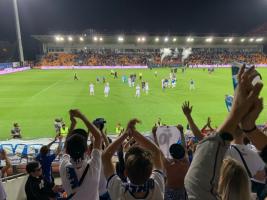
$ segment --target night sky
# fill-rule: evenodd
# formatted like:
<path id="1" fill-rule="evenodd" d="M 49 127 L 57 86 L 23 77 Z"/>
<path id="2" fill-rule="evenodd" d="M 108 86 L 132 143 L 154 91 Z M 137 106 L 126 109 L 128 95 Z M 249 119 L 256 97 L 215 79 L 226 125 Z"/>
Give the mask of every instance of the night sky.
<path id="1" fill-rule="evenodd" d="M 73 31 L 78 32 L 87 29 L 94 29 L 100 32 L 121 33 L 151 33 L 158 34 L 162 33 L 195 34 L 195 35 L 202 34 L 243 34 L 248 32 L 260 25 L 267 22 L 267 0 L 18 0 L 23 39 L 33 34 L 47 34 L 53 31 Z M 0 0 L 0 40 L 5 40 L 14 41 L 16 37 L 12 0 Z"/>

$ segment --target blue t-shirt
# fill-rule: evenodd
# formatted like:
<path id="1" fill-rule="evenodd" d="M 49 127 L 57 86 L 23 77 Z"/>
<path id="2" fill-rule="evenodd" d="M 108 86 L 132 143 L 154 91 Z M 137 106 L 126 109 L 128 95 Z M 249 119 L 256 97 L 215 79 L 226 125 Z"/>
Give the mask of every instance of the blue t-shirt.
<path id="1" fill-rule="evenodd" d="M 39 153 L 36 158 L 37 161 L 39 161 L 42 167 L 42 171 L 44 179 L 49 182 L 52 182 L 53 181 L 52 174 L 52 163 L 55 159 L 56 158 L 56 154 L 46 155 L 42 155 Z"/>

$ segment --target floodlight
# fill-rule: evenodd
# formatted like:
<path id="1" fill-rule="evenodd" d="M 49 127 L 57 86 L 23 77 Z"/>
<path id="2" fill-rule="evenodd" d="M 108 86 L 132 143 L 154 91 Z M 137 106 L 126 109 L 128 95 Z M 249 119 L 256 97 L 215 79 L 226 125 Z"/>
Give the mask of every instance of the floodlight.
<path id="1" fill-rule="evenodd" d="M 252 42 L 256 39 L 253 38 L 250 38 L 249 41 Z"/>
<path id="2" fill-rule="evenodd" d="M 141 38 L 139 36 L 137 39 L 137 42 L 140 42 L 141 40 Z"/>
<path id="3" fill-rule="evenodd" d="M 233 38 L 229 38 L 228 41 L 228 42 L 232 42 L 233 40 Z"/>
<path id="4" fill-rule="evenodd" d="M 99 41 L 101 41 L 102 43 L 103 40 L 102 36 L 101 38 L 100 36 Z"/>
<path id="5" fill-rule="evenodd" d="M 228 42 L 228 41 L 227 37 L 225 40 L 224 38 L 224 42 Z"/>
<path id="6" fill-rule="evenodd" d="M 60 36 L 55 36 L 55 40 L 58 41 L 60 41 Z"/>
<path id="7" fill-rule="evenodd" d="M 188 37 L 187 40 L 187 42 L 194 42 L 194 38 L 190 37 Z"/>
<path id="8" fill-rule="evenodd" d="M 121 36 L 119 36 L 118 39 L 119 42 L 123 42 L 124 40 L 125 39 Z"/>
<path id="9" fill-rule="evenodd" d="M 141 38 L 142 42 L 145 42 L 147 40 L 145 39 L 147 38 L 143 37 Z"/>
<path id="10" fill-rule="evenodd" d="M 155 39 L 155 42 L 159 42 L 159 38 L 157 36 Z"/>
<path id="11" fill-rule="evenodd" d="M 239 41 L 244 42 L 245 40 L 245 38 L 243 38 Z"/>
<path id="12" fill-rule="evenodd" d="M 70 35 L 68 38 L 68 41 L 73 41 L 73 39 Z"/>
<path id="13" fill-rule="evenodd" d="M 95 42 L 98 41 L 98 37 L 96 36 L 94 36 L 93 39 Z"/>
<path id="14" fill-rule="evenodd" d="M 168 42 L 169 40 L 168 36 L 167 38 L 166 36 L 164 39 L 165 42 Z"/>
<path id="15" fill-rule="evenodd" d="M 84 41 L 84 38 L 82 37 L 79 38 L 80 41 Z"/>
<path id="16" fill-rule="evenodd" d="M 262 42 L 263 40 L 263 38 L 258 38 L 257 37 L 256 42 Z"/>
<path id="17" fill-rule="evenodd" d="M 207 37 L 205 41 L 210 43 L 211 42 L 213 41 L 213 38 L 211 37 L 208 38 Z"/>
<path id="18" fill-rule="evenodd" d="M 176 42 L 178 40 L 175 38 L 173 38 L 173 42 Z"/>

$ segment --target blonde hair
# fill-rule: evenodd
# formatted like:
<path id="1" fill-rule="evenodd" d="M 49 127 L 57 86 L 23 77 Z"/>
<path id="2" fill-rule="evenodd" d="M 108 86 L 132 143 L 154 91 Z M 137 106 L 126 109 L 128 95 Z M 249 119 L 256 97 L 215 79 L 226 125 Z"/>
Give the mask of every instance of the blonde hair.
<path id="1" fill-rule="evenodd" d="M 235 160 L 228 158 L 223 161 L 223 164 L 221 168 L 219 185 L 218 188 L 218 192 L 222 200 L 250 200 L 250 181 L 246 171 L 244 167 L 241 165 Z"/>

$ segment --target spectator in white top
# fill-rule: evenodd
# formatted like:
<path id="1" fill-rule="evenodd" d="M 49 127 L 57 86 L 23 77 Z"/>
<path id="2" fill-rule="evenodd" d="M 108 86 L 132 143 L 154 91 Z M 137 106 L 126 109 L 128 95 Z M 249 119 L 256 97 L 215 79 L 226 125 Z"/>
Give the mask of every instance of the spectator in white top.
<path id="1" fill-rule="evenodd" d="M 98 188 L 100 176 L 101 166 L 101 135 L 97 128 L 78 110 L 70 110 L 71 128 L 66 140 L 65 149 L 67 154 L 64 155 L 60 165 L 60 173 L 62 184 L 64 188 L 67 193 L 69 199 L 76 200 L 99 200 L 99 195 Z M 88 133 L 90 131 L 94 139 L 93 148 L 91 155 L 91 160 L 87 159 L 87 145 Z M 76 117 L 82 120 L 88 129 L 87 133 L 84 129 L 74 129 L 76 122 Z"/>
<path id="2" fill-rule="evenodd" d="M 164 177 L 162 173 L 163 168 L 162 163 L 161 156 L 161 152 L 159 148 L 152 142 L 139 133 L 135 128 L 135 126 L 140 120 L 134 119 L 129 122 L 126 130 L 117 140 L 110 144 L 108 148 L 104 152 L 102 158 L 104 170 L 105 175 L 108 180 L 107 186 L 109 194 L 112 200 L 132 200 L 136 199 L 163 200 L 164 198 Z M 136 146 L 132 147 L 128 150 L 125 156 L 125 169 L 124 173 L 128 178 L 130 182 L 124 183 L 120 178 L 115 172 L 114 166 L 112 163 L 112 157 L 116 151 L 128 137 L 133 137 L 138 144 L 143 147 Z M 152 154 L 148 151 L 146 150 L 150 150 Z"/>
<path id="3" fill-rule="evenodd" d="M 226 154 L 228 156 L 236 160 L 242 165 L 243 165 L 247 172 L 252 182 L 252 191 L 258 194 L 259 198 L 264 188 L 266 180 L 266 176 L 265 169 L 266 165 L 265 164 L 259 155 L 259 154 L 252 150 L 246 145 L 243 143 L 244 139 L 244 135 L 241 129 L 239 128 L 238 127 L 234 135 L 234 139 L 231 144 L 231 145 Z"/>

